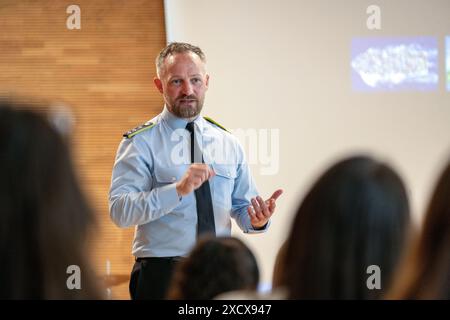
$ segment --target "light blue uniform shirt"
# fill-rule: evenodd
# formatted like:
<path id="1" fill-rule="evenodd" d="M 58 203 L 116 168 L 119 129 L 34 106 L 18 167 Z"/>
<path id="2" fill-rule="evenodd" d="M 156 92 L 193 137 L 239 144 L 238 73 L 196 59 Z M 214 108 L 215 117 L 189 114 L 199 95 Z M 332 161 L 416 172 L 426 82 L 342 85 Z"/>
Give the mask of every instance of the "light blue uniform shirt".
<path id="1" fill-rule="evenodd" d="M 135 257 L 161 257 L 186 256 L 195 244 L 197 228 L 197 214 L 195 192 L 182 197 L 177 196 L 176 183 L 182 178 L 190 165 L 190 134 L 185 128 L 188 121 L 174 116 L 165 107 L 162 113 L 150 121 L 156 125 L 128 138 L 124 138 L 119 145 L 112 174 L 112 182 L 109 197 L 110 216 L 114 223 L 120 227 L 136 226 L 132 252 Z M 246 233 L 257 233 L 266 231 L 269 223 L 261 230 L 253 230 L 246 208 L 251 204 L 250 199 L 258 195 L 246 161 L 243 150 L 237 139 L 229 133 L 199 116 L 195 120 L 195 140 L 202 145 L 204 162 L 212 167 L 216 175 L 209 180 L 214 212 L 216 235 L 228 237 L 231 233 L 231 216 L 236 221 L 238 226 Z"/>

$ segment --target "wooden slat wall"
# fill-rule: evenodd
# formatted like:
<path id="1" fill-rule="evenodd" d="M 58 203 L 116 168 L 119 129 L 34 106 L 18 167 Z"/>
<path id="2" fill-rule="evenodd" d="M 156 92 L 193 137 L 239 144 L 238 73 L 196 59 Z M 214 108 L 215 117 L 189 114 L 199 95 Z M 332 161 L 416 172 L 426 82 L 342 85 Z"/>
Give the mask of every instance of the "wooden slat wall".
<path id="1" fill-rule="evenodd" d="M 160 112 L 163 102 L 158 92 L 153 88 L 154 58 L 166 42 L 164 24 L 163 0 L 79 0 L 75 2 L 58 0 L 0 0 L 0 93 L 11 92 L 17 95 L 65 103 L 71 107 L 76 119 L 73 141 L 75 160 L 82 185 L 98 215 L 98 229 L 93 241 L 93 259 L 99 273 L 105 274 L 107 259 L 111 264 L 111 274 L 129 274 L 132 266 L 131 245 L 134 229 L 120 229 L 113 224 L 109 217 L 107 200 L 110 183 L 111 171 L 117 148 L 123 132 L 144 122 Z M 66 8 L 74 3 L 81 7 L 81 30 L 67 30 L 66 25 L 67 16 Z M 128 298 L 128 283 L 112 288 L 113 298 Z"/>

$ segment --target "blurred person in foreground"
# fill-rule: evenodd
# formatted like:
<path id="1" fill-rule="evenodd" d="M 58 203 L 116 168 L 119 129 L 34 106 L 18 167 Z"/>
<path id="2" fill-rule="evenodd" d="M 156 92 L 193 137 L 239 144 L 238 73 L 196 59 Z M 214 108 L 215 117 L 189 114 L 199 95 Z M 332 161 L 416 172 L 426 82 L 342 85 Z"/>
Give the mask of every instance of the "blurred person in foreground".
<path id="1" fill-rule="evenodd" d="M 392 279 L 392 273 L 401 255 L 409 234 L 410 214 L 409 202 L 404 184 L 398 174 L 388 165 L 366 156 L 355 156 L 338 162 L 326 171 L 314 184 L 298 208 L 284 251 L 280 256 L 279 272 L 276 276 L 278 286 L 284 288 L 288 299 L 379 299 Z M 372 265 L 380 269 L 380 286 L 373 288 L 368 283 L 372 274 L 369 270 Z"/>
<path id="2" fill-rule="evenodd" d="M 273 276 L 273 289 L 271 295 L 247 294 L 236 292 L 222 296 L 223 299 L 378 299 L 385 293 L 392 278 L 393 271 L 402 254 L 404 246 L 409 237 L 410 223 L 409 203 L 405 187 L 399 175 L 388 165 L 366 156 L 354 156 L 338 162 L 325 171 L 312 186 L 300 204 L 294 219 L 289 235 L 277 254 Z M 380 287 L 376 288 L 368 285 L 372 273 L 368 271 L 372 265 L 380 269 Z"/>
<path id="3" fill-rule="evenodd" d="M 438 179 L 427 208 L 421 232 L 412 245 L 408 255 L 400 266 L 392 289 L 387 296 L 388 299 L 450 299 L 450 161 L 446 166 Z"/>
<path id="4" fill-rule="evenodd" d="M 218 237 L 204 236 L 195 246 L 189 256 L 177 265 L 168 294 L 168 299 L 189 299 L 193 300 L 202 299 L 212 299 L 218 295 L 227 292 L 238 290 L 248 290 L 253 291 L 257 289 L 259 278 L 259 270 L 256 259 L 252 252 L 241 240 L 231 237 Z"/>
<path id="5" fill-rule="evenodd" d="M 69 150 L 65 140 L 53 127 L 44 115 L 30 110 L 37 106 L 0 100 L 0 201 L 1 205 L 0 210 L 0 299 L 97 299 L 103 297 L 96 284 L 86 253 L 86 243 L 89 227 L 94 223 L 94 217 L 80 189 L 75 175 Z M 70 266 L 79 267 L 81 278 L 80 289 L 70 289 Z"/>

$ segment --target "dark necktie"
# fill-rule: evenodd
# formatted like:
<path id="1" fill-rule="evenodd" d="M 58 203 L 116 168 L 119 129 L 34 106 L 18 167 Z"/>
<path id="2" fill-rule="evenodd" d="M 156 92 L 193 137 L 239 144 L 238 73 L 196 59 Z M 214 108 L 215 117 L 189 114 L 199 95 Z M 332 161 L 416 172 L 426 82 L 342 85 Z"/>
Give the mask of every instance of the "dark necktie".
<path id="1" fill-rule="evenodd" d="M 195 190 L 196 203 L 197 211 L 198 222 L 197 229 L 197 237 L 203 234 L 209 233 L 215 235 L 215 226 L 213 209 L 210 186 L 207 179 L 199 188 Z M 191 138 L 191 163 L 194 163 L 196 159 L 194 155 L 198 154 L 200 159 L 204 164 L 203 156 L 201 151 L 200 146 L 195 140 L 194 126 L 194 122 L 190 122 L 186 125 L 186 129 L 190 132 Z M 198 148 L 196 153 L 194 148 Z"/>

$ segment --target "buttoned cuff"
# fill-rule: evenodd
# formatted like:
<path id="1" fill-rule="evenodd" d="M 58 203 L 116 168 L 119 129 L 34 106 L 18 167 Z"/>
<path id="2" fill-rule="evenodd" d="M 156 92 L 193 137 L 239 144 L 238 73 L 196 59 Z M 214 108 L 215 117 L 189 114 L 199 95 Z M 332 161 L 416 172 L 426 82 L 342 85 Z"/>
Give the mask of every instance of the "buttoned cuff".
<path id="1" fill-rule="evenodd" d="M 183 198 L 178 195 L 176 188 L 176 183 L 172 183 L 172 184 L 167 185 L 156 189 L 158 193 L 158 198 L 160 202 L 161 206 L 164 210 L 164 211 L 168 212 L 175 208 L 181 201 L 182 199 Z"/>
<path id="2" fill-rule="evenodd" d="M 269 220 L 264 227 L 259 229 L 260 228 L 256 229 L 250 224 L 250 226 L 248 230 L 248 233 L 262 233 L 266 232 L 270 225 L 271 221 L 270 218 Z"/>

